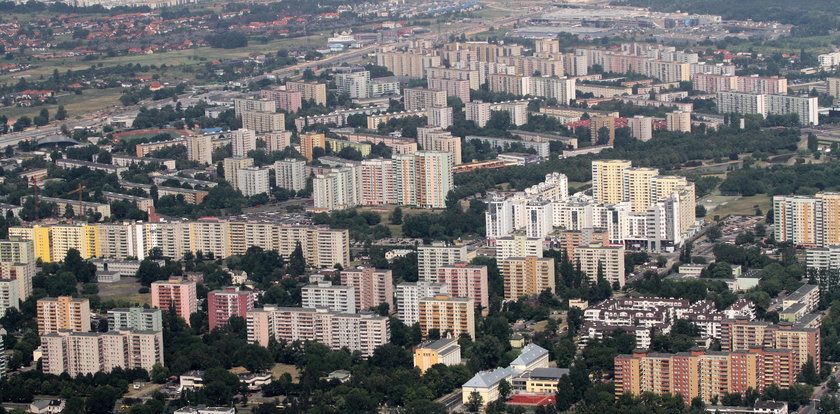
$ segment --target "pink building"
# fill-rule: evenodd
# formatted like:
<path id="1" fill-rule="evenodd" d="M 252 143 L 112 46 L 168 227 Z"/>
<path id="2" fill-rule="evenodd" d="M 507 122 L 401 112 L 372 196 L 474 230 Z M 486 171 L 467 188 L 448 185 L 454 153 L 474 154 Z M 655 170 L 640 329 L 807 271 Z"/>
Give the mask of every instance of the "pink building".
<path id="1" fill-rule="evenodd" d="M 482 313 L 486 315 L 489 310 L 488 271 L 486 266 L 470 265 L 466 262 L 457 262 L 450 265 L 442 266 L 438 268 L 438 283 L 449 285 L 449 295 L 453 297 L 466 298 L 472 299 L 476 306 L 482 308 Z"/>
<path id="2" fill-rule="evenodd" d="M 469 80 L 448 79 L 434 78 L 428 78 L 428 89 L 446 90 L 447 96 L 455 96 L 462 100 L 463 103 L 470 102 L 470 84 Z"/>
<path id="3" fill-rule="evenodd" d="M 222 289 L 209 292 L 207 297 L 208 309 L 209 328 L 211 331 L 217 327 L 226 325 L 231 316 L 238 316 L 245 318 L 249 310 L 253 309 L 254 305 L 254 300 L 252 292 L 248 290 L 242 290 L 237 286 L 230 286 Z"/>
<path id="4" fill-rule="evenodd" d="M 302 107 L 302 93 L 299 91 L 294 91 L 277 89 L 275 90 L 261 90 L 261 98 L 274 100 L 276 104 L 277 109 L 281 109 L 290 112 L 296 112 Z"/>
<path id="5" fill-rule="evenodd" d="M 357 310 L 363 311 L 379 305 L 382 303 L 388 303 L 390 311 L 394 309 L 392 271 L 386 270 L 376 269 L 372 267 L 363 266 L 355 269 L 341 270 L 341 284 L 347 286 L 353 286 L 355 289 L 356 305 Z"/>
<path id="6" fill-rule="evenodd" d="M 165 311 L 173 309 L 177 315 L 185 319 L 188 325 L 190 324 L 190 315 L 197 311 L 196 283 L 178 278 L 174 278 L 167 281 L 155 281 L 151 285 L 152 306 Z"/>

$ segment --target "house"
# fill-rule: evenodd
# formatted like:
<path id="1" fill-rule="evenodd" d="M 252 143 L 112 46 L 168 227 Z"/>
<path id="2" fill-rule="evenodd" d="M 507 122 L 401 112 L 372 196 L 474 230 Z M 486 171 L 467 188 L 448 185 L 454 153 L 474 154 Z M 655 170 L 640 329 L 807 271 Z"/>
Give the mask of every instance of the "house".
<path id="1" fill-rule="evenodd" d="M 203 371 L 193 370 L 185 373 L 179 377 L 179 382 L 182 387 L 188 389 L 192 389 L 201 388 L 204 386 L 203 379 Z"/>
<path id="2" fill-rule="evenodd" d="M 256 391 L 260 390 L 262 386 L 266 385 L 271 383 L 273 379 L 271 372 L 259 372 L 257 373 L 242 374 L 238 376 L 241 383 L 246 386 L 249 391 Z"/>
<path id="3" fill-rule="evenodd" d="M 38 400 L 34 400 L 30 405 L 28 412 L 34 414 L 54 414 L 60 413 L 64 410 L 65 406 L 65 401 L 61 399 L 40 399 Z"/>

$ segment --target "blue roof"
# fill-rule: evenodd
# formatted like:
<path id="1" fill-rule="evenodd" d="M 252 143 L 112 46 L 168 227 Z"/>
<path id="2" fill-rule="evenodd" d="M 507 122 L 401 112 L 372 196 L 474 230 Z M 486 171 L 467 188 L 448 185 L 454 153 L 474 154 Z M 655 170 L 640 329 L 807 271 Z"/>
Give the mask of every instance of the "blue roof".
<path id="1" fill-rule="evenodd" d="M 527 344 L 522 350 L 520 354 L 510 365 L 529 365 L 535 361 L 548 354 L 547 350 L 537 345 L 533 344 Z"/>
<path id="2" fill-rule="evenodd" d="M 463 387 L 486 388 L 490 388 L 501 381 L 503 379 L 510 377 L 513 371 L 512 367 L 507 367 L 505 368 L 498 368 L 492 371 L 486 371 L 477 373 L 477 374 L 463 385 Z"/>
<path id="3" fill-rule="evenodd" d="M 220 127 L 216 127 L 214 128 L 209 128 L 201 129 L 200 132 L 205 133 L 213 133 L 222 132 L 223 129 Z"/>

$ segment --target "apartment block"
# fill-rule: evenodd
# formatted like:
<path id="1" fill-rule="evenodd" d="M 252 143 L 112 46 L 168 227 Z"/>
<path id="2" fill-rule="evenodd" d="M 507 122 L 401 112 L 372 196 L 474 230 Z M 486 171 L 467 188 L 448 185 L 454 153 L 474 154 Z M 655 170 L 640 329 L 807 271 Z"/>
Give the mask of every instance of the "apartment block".
<path id="1" fill-rule="evenodd" d="M 45 262 L 62 260 L 66 251 L 71 248 L 79 250 L 84 258 L 103 256 L 124 259 L 128 257 L 144 258 L 152 248 L 160 248 L 164 257 L 173 258 L 183 257 L 184 253 L 201 251 L 206 254 L 212 253 L 216 257 L 226 258 L 232 255 L 244 255 L 249 247 L 257 246 L 267 250 L 273 250 L 286 257 L 294 251 L 298 243 L 302 246 L 307 265 L 317 268 L 334 266 L 337 262 L 344 266 L 349 266 L 349 232 L 345 229 L 335 229 L 269 217 L 255 218 L 247 220 L 235 217 L 213 217 L 190 221 L 186 220 L 132 223 L 98 224 L 75 224 L 19 226 L 10 228 L 10 237 L 34 241 L 36 256 Z M 114 231 L 108 237 L 102 236 L 106 228 Z M 109 247 L 101 244 L 114 243 Z M 107 255 L 100 252 L 113 251 Z"/>
<path id="2" fill-rule="evenodd" d="M 542 257 L 544 249 L 543 245 L 544 243 L 542 238 L 530 237 L 523 235 L 513 235 L 496 239 L 496 244 L 495 248 L 497 261 L 501 261 L 511 257 L 525 257 L 527 256 Z"/>
<path id="3" fill-rule="evenodd" d="M 393 299 L 394 295 L 392 271 L 387 269 L 378 269 L 368 266 L 362 266 L 357 268 L 341 271 L 341 283 L 345 286 L 350 286 L 355 289 L 356 309 L 360 311 L 364 311 L 378 306 L 383 303 L 388 304 L 390 310 L 394 310 L 394 303 Z"/>
<path id="4" fill-rule="evenodd" d="M 441 90 L 445 91 L 447 96 L 452 96 L 457 97 L 464 103 L 470 102 L 470 84 L 469 80 L 434 78 L 428 78 L 428 88 L 435 90 Z"/>
<path id="5" fill-rule="evenodd" d="M 277 187 L 284 188 L 294 191 L 303 190 L 306 186 L 306 181 L 305 162 L 301 160 L 291 159 L 283 159 L 274 162 L 275 176 Z"/>
<path id="6" fill-rule="evenodd" d="M 464 333 L 475 339 L 475 325 L 474 304 L 471 298 L 458 298 L 447 295 L 439 295 L 420 299 L 418 306 L 419 310 L 419 321 L 422 338 L 427 339 L 431 330 L 436 330 L 441 337 L 453 336 L 457 337 Z"/>
<path id="7" fill-rule="evenodd" d="M 653 178 L 659 175 L 658 169 L 652 168 L 626 168 L 622 174 L 622 200 L 631 203 L 632 212 L 645 212 L 655 199 L 652 193 Z"/>
<path id="8" fill-rule="evenodd" d="M 813 125 L 815 126 L 819 124 L 819 116 L 818 112 L 819 106 L 817 97 L 803 96 L 773 95 L 766 95 L 766 101 L 767 113 L 775 115 L 797 114 L 801 125 Z"/>
<path id="9" fill-rule="evenodd" d="M 150 372 L 155 364 L 164 365 L 164 349 L 162 332 L 148 331 L 123 330 L 103 333 L 89 332 L 60 332 L 41 335 L 42 351 L 42 369 L 44 373 L 55 375 L 67 374 L 73 377 L 101 372 L 109 372 L 117 368 L 128 370 L 139 368 Z"/>
<path id="10" fill-rule="evenodd" d="M 556 99 L 559 105 L 569 105 L 572 100 L 576 99 L 576 82 L 574 78 L 568 78 L 536 77 L 530 77 L 530 95 L 552 99 Z"/>
<path id="11" fill-rule="evenodd" d="M 164 281 L 156 281 L 151 284 L 151 291 L 152 307 L 166 311 L 174 311 L 178 316 L 183 318 L 189 326 L 190 322 L 190 316 L 197 311 L 196 282 L 186 280 L 179 278 L 174 278 Z"/>
<path id="12" fill-rule="evenodd" d="M 242 127 L 245 129 L 251 130 L 257 133 L 267 133 L 285 130 L 285 117 L 284 113 L 256 111 L 243 111 L 242 116 Z"/>
<path id="13" fill-rule="evenodd" d="M 454 188 L 453 167 L 454 160 L 451 153 L 438 151 L 419 151 L 412 154 L 398 154 L 393 157 L 394 162 L 395 192 L 396 199 L 399 204 L 417 206 L 423 208 L 446 208 L 446 198 L 449 192 Z"/>
<path id="14" fill-rule="evenodd" d="M 365 98 L 369 98 L 369 92 L 370 72 L 365 70 L 356 70 L 360 68 L 335 68 L 339 71 L 335 75 L 335 79 L 336 85 L 340 93 L 347 94 L 351 99 Z M 340 70 L 345 69 L 344 72 Z"/>
<path id="15" fill-rule="evenodd" d="M 775 223 L 774 230 L 776 239 L 780 241 L 790 241 L 797 245 L 826 247 L 840 244 L 840 193 L 822 192 L 812 196 L 773 196 L 773 204 Z"/>
<path id="16" fill-rule="evenodd" d="M 325 135 L 317 133 L 307 133 L 300 136 L 300 142 L 301 154 L 306 158 L 307 162 L 312 162 L 314 159 L 313 152 L 315 148 L 320 148 L 325 149 L 326 147 Z"/>
<path id="17" fill-rule="evenodd" d="M 555 272 L 554 259 L 531 256 L 529 257 L 513 257 L 507 258 L 499 262 L 499 267 L 504 283 L 505 299 L 517 300 L 522 296 L 536 295 L 546 290 L 555 291 Z"/>
<path id="18" fill-rule="evenodd" d="M 717 97 L 718 113 L 760 114 L 765 118 L 768 113 L 766 98 L 763 94 L 732 92 L 717 92 Z"/>
<path id="19" fill-rule="evenodd" d="M 314 82 L 298 81 L 288 81 L 285 86 L 287 91 L 295 91 L 300 92 L 303 100 L 312 101 L 317 105 L 327 105 L 326 93 L 327 89 L 326 84 Z"/>
<path id="20" fill-rule="evenodd" d="M 407 111 L 412 111 L 421 110 L 433 107 L 439 107 L 446 106 L 447 102 L 447 96 L 446 91 L 440 90 L 421 88 L 405 88 L 403 91 L 404 106 Z"/>
<path id="21" fill-rule="evenodd" d="M 237 170 L 237 189 L 241 191 L 244 196 L 248 197 L 260 194 L 267 194 L 269 191 L 269 167 L 244 167 Z"/>
<path id="22" fill-rule="evenodd" d="M 744 351 L 720 352 L 699 350 L 673 354 L 650 353 L 643 351 L 635 352 L 631 355 L 620 355 L 615 358 L 615 390 L 616 396 L 627 394 L 639 395 L 643 392 L 680 394 L 686 402 L 698 397 L 708 404 L 727 394 L 745 394 L 749 388 L 760 391 L 770 385 L 775 385 L 783 389 L 789 388 L 795 381 L 794 366 L 790 351 L 759 347 Z"/>
<path id="23" fill-rule="evenodd" d="M 239 178 L 239 171 L 246 168 L 253 167 L 254 162 L 253 158 L 241 157 L 228 157 L 223 160 L 224 179 L 229 182 L 234 189 L 240 189 Z"/>
<path id="24" fill-rule="evenodd" d="M 836 77 L 828 77 L 827 80 L 827 88 L 828 94 L 835 98 L 835 100 L 840 99 L 840 78 Z"/>
<path id="25" fill-rule="evenodd" d="M 425 245 L 419 246 L 417 251 L 419 279 L 426 281 L 436 281 L 438 276 L 439 268 L 453 263 L 469 261 L 466 245 L 448 245 L 442 242 L 435 242 L 430 245 Z"/>
<path id="26" fill-rule="evenodd" d="M 11 240 L 0 240 L 0 280 L 12 280 L 16 286 L 17 296 L 13 301 L 17 308 L 17 300 L 24 301 L 31 295 L 32 289 L 32 279 L 35 274 L 35 266 L 37 258 L 33 241 L 22 239 L 15 239 Z M 0 307 L 0 314 L 5 308 Z"/>
<path id="27" fill-rule="evenodd" d="M 88 299 L 84 298 L 74 298 L 67 296 L 62 296 L 58 297 L 49 297 L 37 300 L 37 323 L 39 336 L 61 331 L 84 332 L 89 332 L 91 328 L 90 317 L 90 304 Z"/>
<path id="28" fill-rule="evenodd" d="M 454 124 L 453 111 L 452 107 L 446 106 L 441 106 L 437 107 L 430 107 L 426 109 L 427 115 L 427 123 L 432 126 L 439 128 L 446 129 Z"/>
<path id="29" fill-rule="evenodd" d="M 592 165 L 592 192 L 593 196 L 596 200 L 614 204 L 622 202 L 624 194 L 623 187 L 624 170 L 631 168 L 631 162 L 624 160 L 593 160 Z"/>
<path id="30" fill-rule="evenodd" d="M 453 165 L 457 165 L 462 163 L 462 147 L 461 138 L 456 136 L 452 136 L 450 132 L 438 128 L 422 127 L 418 127 L 417 130 L 418 137 L 417 138 L 418 143 L 423 150 L 431 151 L 446 152 L 451 154 Z"/>
<path id="31" fill-rule="evenodd" d="M 674 111 L 666 114 L 666 127 L 668 131 L 685 132 L 691 132 L 691 113 L 683 111 Z"/>
<path id="32" fill-rule="evenodd" d="M 773 324 L 756 321 L 749 321 L 742 319 L 729 319 L 721 322 L 721 349 L 729 351 L 741 351 L 756 347 L 760 347 L 790 350 L 793 354 L 795 368 L 792 372 L 794 377 L 798 374 L 802 366 L 810 359 L 814 361 L 815 368 L 819 371 L 821 363 L 821 341 L 819 328 L 812 328 L 801 325 L 783 322 L 779 324 Z"/>
<path id="33" fill-rule="evenodd" d="M 352 351 L 360 351 L 365 358 L 371 356 L 376 348 L 389 342 L 390 334 L 388 319 L 370 313 L 356 314 L 340 313 L 324 309 L 266 306 L 262 308 L 256 308 L 248 312 L 247 323 L 248 341 L 266 347 L 271 340 L 280 341 L 319 341 L 335 351 L 345 347 Z"/>
<path id="34" fill-rule="evenodd" d="M 489 310 L 489 298 L 487 266 L 471 265 L 466 262 L 457 262 L 450 265 L 443 266 L 438 269 L 438 275 L 437 282 L 449 286 L 449 296 L 472 299 L 474 304 L 486 315 Z"/>
<path id="35" fill-rule="evenodd" d="M 261 90 L 260 94 L 263 99 L 267 99 L 274 100 L 277 109 L 289 112 L 296 112 L 302 107 L 302 93 L 299 91 L 280 89 L 274 89 L 272 90 Z"/>
<path id="36" fill-rule="evenodd" d="M 356 165 L 346 165 L 338 168 L 333 168 L 324 173 L 316 175 L 313 180 L 313 190 L 314 208 L 325 210 L 340 210 L 350 208 L 362 204 L 362 181 L 361 168 Z"/>
<path id="37" fill-rule="evenodd" d="M 623 245 L 612 245 L 590 244 L 589 245 L 581 246 L 575 248 L 575 260 L 580 263 L 581 270 L 589 277 L 592 282 L 597 282 L 599 275 L 606 280 L 612 285 L 617 285 L 622 288 L 625 282 L 624 263 L 624 255 L 625 249 Z"/>
<path id="38" fill-rule="evenodd" d="M 108 331 L 128 330 L 145 331 L 163 331 L 162 318 L 162 311 L 159 309 L 153 309 L 138 307 L 133 307 L 129 308 L 115 308 L 108 311 Z"/>
<path id="39" fill-rule="evenodd" d="M 490 118 L 491 112 L 491 105 L 492 104 L 478 101 L 466 103 L 464 108 L 466 119 L 469 120 L 474 121 L 478 127 L 485 127 Z"/>
<path id="40" fill-rule="evenodd" d="M 632 136 L 637 139 L 644 142 L 648 141 L 652 138 L 653 122 L 653 118 L 638 115 L 628 119 L 628 126 L 630 127 Z"/>
<path id="41" fill-rule="evenodd" d="M 187 137 L 188 160 L 195 161 L 207 165 L 212 164 L 212 154 L 213 150 L 212 137 L 211 135 L 195 135 Z"/>
<path id="42" fill-rule="evenodd" d="M 252 291 L 241 289 L 237 286 L 231 286 L 218 290 L 208 292 L 207 297 L 207 302 L 209 325 L 211 331 L 217 327 L 225 326 L 232 316 L 238 316 L 244 318 L 247 316 L 247 312 L 254 308 L 254 295 Z"/>
<path id="43" fill-rule="evenodd" d="M 241 118 L 244 112 L 249 111 L 274 112 L 276 111 L 276 105 L 274 100 L 266 99 L 240 98 L 234 98 L 234 105 L 235 115 Z"/>
<path id="44" fill-rule="evenodd" d="M 321 278 L 310 278 L 310 282 L 316 282 L 301 288 L 302 306 L 306 308 L 326 308 L 336 312 L 349 313 L 356 313 L 356 289 L 352 286 L 345 286 L 333 285 L 330 281 L 325 281 Z"/>
<path id="45" fill-rule="evenodd" d="M 397 313 L 397 317 L 405 324 L 409 326 L 419 322 L 419 301 L 423 298 L 449 294 L 449 289 L 448 285 L 421 280 L 417 282 L 408 282 L 397 284 L 395 291 Z"/>
<path id="46" fill-rule="evenodd" d="M 424 54 L 408 52 L 376 52 L 377 65 L 385 67 L 396 76 L 406 76 L 420 79 L 425 78 L 430 68 L 442 67 L 440 57 L 429 54 Z"/>
<path id="47" fill-rule="evenodd" d="M 362 160 L 360 170 L 361 176 L 362 204 L 369 205 L 378 205 L 395 203 L 393 167 L 393 161 L 389 159 L 378 158 Z"/>
<path id="48" fill-rule="evenodd" d="M 231 132 L 231 141 L 233 157 L 247 157 L 249 151 L 255 150 L 257 149 L 256 140 L 256 132 L 252 129 L 244 129 L 238 129 Z"/>

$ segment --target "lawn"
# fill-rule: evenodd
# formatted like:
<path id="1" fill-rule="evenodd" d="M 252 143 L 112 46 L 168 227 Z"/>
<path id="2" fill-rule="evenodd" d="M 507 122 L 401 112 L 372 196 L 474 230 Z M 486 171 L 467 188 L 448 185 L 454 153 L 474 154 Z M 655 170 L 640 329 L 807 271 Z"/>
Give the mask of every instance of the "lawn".
<path id="1" fill-rule="evenodd" d="M 42 109 L 46 108 L 50 113 L 51 119 L 55 114 L 59 105 L 64 105 L 69 117 L 79 116 L 91 112 L 120 104 L 119 98 L 122 92 L 122 88 L 110 88 L 106 89 L 94 89 L 86 90 L 80 95 L 72 93 L 67 93 L 57 97 L 57 104 L 50 104 L 32 107 L 11 107 L 0 109 L 0 115 L 3 115 L 10 119 L 14 120 L 22 116 L 26 116 L 33 117 L 39 114 Z"/>
<path id="2" fill-rule="evenodd" d="M 700 202 L 710 199 L 717 199 L 721 204 L 715 209 L 708 209 L 706 218 L 714 217 L 716 214 L 722 218 L 731 215 L 751 215 L 755 214 L 756 205 L 765 215 L 768 210 L 772 208 L 772 201 L 770 196 L 766 194 L 759 194 L 754 196 L 744 197 L 706 196 Z"/>
<path id="3" fill-rule="evenodd" d="M 274 366 L 271 371 L 273 378 L 278 379 L 285 373 L 289 373 L 291 375 L 293 384 L 299 381 L 300 374 L 298 369 L 293 365 L 277 363 Z"/>
<path id="4" fill-rule="evenodd" d="M 129 305 L 146 305 L 151 303 L 150 293 L 142 294 L 138 293 L 141 286 L 135 277 L 126 277 L 115 283 L 99 283 L 99 297 L 104 300 L 108 300 Z"/>

